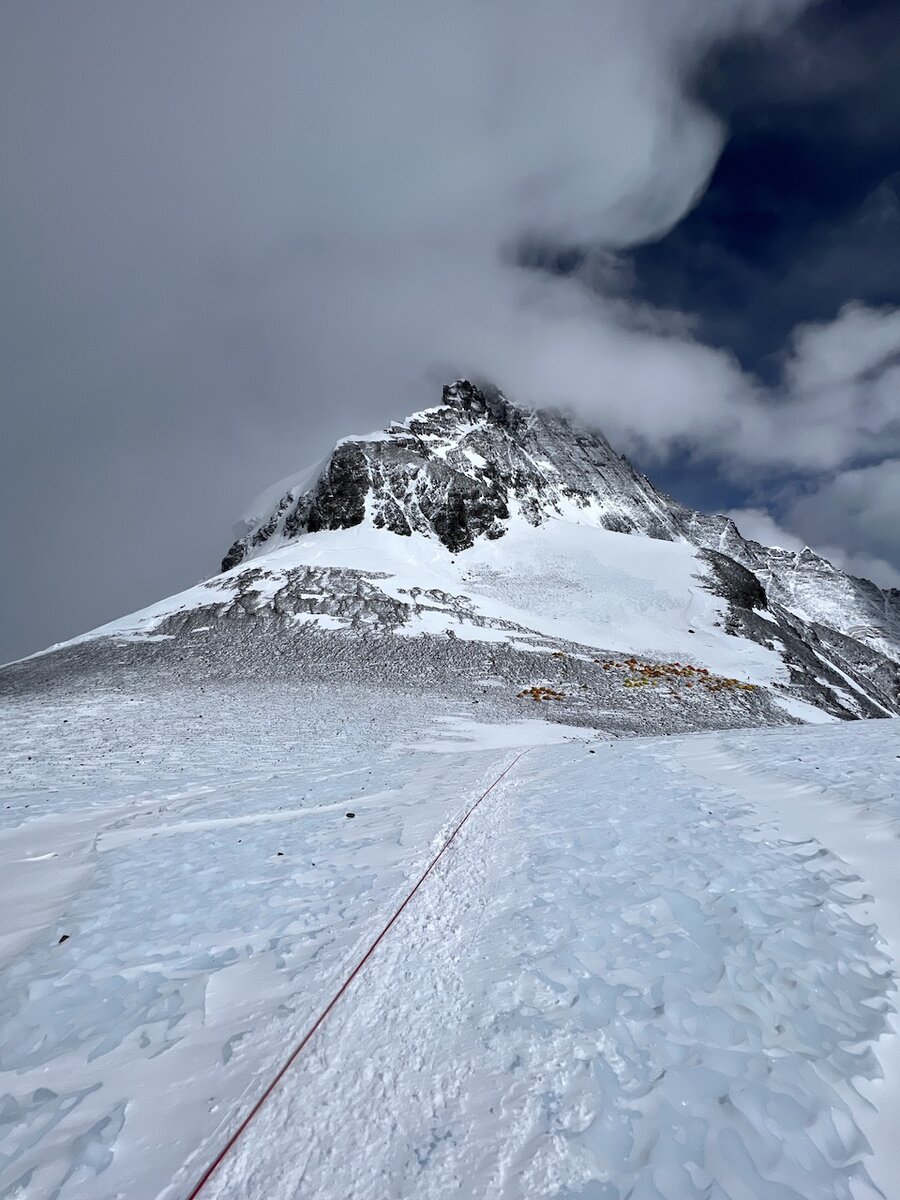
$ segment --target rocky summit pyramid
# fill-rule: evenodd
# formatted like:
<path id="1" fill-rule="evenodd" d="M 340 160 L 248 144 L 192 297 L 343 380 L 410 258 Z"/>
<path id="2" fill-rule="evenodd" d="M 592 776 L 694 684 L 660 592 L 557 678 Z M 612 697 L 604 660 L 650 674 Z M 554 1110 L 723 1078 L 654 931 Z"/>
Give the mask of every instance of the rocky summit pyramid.
<path id="1" fill-rule="evenodd" d="M 95 681 L 127 689 L 149 679 L 208 681 L 274 680 L 427 691 L 503 716 L 536 716 L 618 732 L 647 732 L 825 719 L 882 717 L 900 714 L 900 594 L 844 574 L 809 550 L 797 554 L 745 540 L 728 518 L 697 513 L 660 492 L 598 433 L 579 427 L 559 413 L 520 409 L 495 388 L 460 380 L 444 388 L 440 402 L 381 432 L 342 440 L 322 464 L 266 494 L 241 525 L 217 576 L 190 590 L 3 671 L 3 685 L 13 690 Z"/>

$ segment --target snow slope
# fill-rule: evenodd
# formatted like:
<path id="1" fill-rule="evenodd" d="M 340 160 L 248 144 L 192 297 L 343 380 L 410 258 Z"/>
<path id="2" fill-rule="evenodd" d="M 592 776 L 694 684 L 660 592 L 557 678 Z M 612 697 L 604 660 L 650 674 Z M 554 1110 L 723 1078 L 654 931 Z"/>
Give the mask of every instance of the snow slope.
<path id="1" fill-rule="evenodd" d="M 530 750 L 477 813 L 211 1183 L 207 1195 L 273 1199 L 468 1195 L 746 1200 L 890 1195 L 898 1164 L 883 1129 L 900 1119 L 896 1040 L 889 1032 L 900 903 L 883 847 L 896 845 L 900 816 L 896 785 L 900 727 L 893 721 L 707 734 L 690 738 L 608 739 L 565 726 L 476 723 L 472 710 L 421 697 L 296 685 L 167 691 L 9 702 L 3 715 L 9 741 L 0 841 L 3 912 L 16 919 L 25 941 L 0 945 L 1 1196 L 74 1200 L 182 1198 L 410 885 L 458 815 L 510 761 L 515 745 Z M 70 872 L 38 911 L 6 882 L 50 861 Z M 858 1089 L 878 1075 L 880 1061 L 892 1066 L 887 1084 L 869 1086 L 881 1126 Z"/>
<path id="2" fill-rule="evenodd" d="M 546 681 L 562 646 L 589 667 L 598 652 L 685 664 L 764 689 L 784 719 L 829 720 L 829 716 L 790 688 L 791 677 L 776 647 L 733 636 L 728 626 L 728 604 L 711 591 L 706 567 L 691 544 L 627 535 L 558 517 L 536 526 L 512 518 L 503 540 L 481 540 L 464 554 L 453 554 L 438 541 L 417 533 L 405 538 L 364 524 L 347 530 L 309 534 L 260 558 L 50 650 L 111 638 L 117 640 L 188 639 L 191 649 L 226 617 L 246 622 L 248 614 L 267 617 L 276 612 L 292 635 L 330 629 L 354 636 L 383 632 L 406 639 L 451 637 L 462 641 L 500 644 L 532 652 L 519 686 Z M 838 679 L 843 703 L 867 702 L 852 679 Z M 359 592 L 360 582 L 367 588 L 366 602 L 340 605 L 340 592 Z M 681 689 L 679 703 L 701 703 L 704 694 Z M 774 718 L 746 712 L 742 724 L 769 722 Z M 341 572 L 352 582 L 334 582 Z M 623 679 L 615 675 L 619 699 Z"/>
<path id="3" fill-rule="evenodd" d="M 776 653 L 727 635 L 723 629 L 725 604 L 704 588 L 695 548 L 683 542 L 665 542 L 552 519 L 538 527 L 513 521 L 503 541 L 481 541 L 463 555 L 455 556 L 438 542 L 419 534 L 404 538 L 363 525 L 346 531 L 313 533 L 253 561 L 255 569 L 264 573 L 253 581 L 261 604 L 271 600 L 299 567 L 359 571 L 388 598 L 411 610 L 398 624 L 404 636 L 452 631 L 458 636 L 478 638 L 478 630 L 495 628 L 497 639 L 515 641 L 523 630 L 599 648 L 609 647 L 662 658 L 679 656 L 724 674 L 741 671 L 741 678 L 767 682 L 788 677 Z M 88 633 L 75 641 L 104 636 L 146 636 L 158 632 L 166 618 L 222 602 L 222 591 L 248 569 L 239 568 Z M 468 624 L 457 608 L 441 604 L 440 595 L 462 600 L 483 625 Z M 412 611 L 413 593 L 435 593 L 434 606 L 427 615 Z M 336 627 L 350 628 L 351 620 L 333 617 Z M 316 624 L 321 616 L 308 614 Z"/>

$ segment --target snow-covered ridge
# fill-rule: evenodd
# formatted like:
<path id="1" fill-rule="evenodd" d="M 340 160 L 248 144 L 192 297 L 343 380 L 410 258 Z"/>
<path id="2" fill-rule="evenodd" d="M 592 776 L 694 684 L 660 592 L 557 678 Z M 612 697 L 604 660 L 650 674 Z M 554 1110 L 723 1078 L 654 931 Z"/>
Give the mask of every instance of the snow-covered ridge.
<path id="1" fill-rule="evenodd" d="M 597 437 L 459 384 L 449 403 L 380 434 L 346 440 L 323 466 L 283 482 L 251 507 L 244 533 L 276 525 L 234 568 L 72 642 L 0 670 L 0 707 L 7 751 L 0 783 L 0 1198 L 186 1197 L 327 1004 L 329 1017 L 209 1181 L 209 1200 L 313 1195 L 319 1200 L 438 1200 L 447 1196 L 769 1200 L 776 1197 L 890 1198 L 900 1173 L 900 1042 L 895 1029 L 900 900 L 896 885 L 898 721 L 794 729 L 796 723 L 897 714 L 898 664 L 859 639 L 870 588 L 810 554 L 794 556 L 743 541 L 727 520 L 690 513 L 656 491 Z M 455 827 L 461 834 L 423 885 L 415 883 Z M 348 455 L 347 489 L 334 497 L 335 460 Z M 343 526 L 358 486 L 364 485 L 361 519 Z M 377 949 L 348 987 L 347 974 L 377 937 Z M 289 516 L 305 512 L 306 532 L 286 533 Z"/>

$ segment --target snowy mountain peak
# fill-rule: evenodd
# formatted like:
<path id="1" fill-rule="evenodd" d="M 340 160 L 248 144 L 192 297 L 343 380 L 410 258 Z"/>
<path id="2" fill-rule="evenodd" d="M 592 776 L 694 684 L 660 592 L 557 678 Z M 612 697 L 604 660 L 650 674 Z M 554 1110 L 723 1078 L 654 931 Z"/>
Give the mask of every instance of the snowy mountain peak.
<path id="1" fill-rule="evenodd" d="M 443 388 L 441 405 L 415 413 L 404 422 L 379 433 L 341 440 L 314 479 L 287 491 L 234 541 L 223 562 L 223 571 L 307 533 L 351 527 L 366 522 L 404 537 L 417 532 L 436 538 L 454 553 L 471 547 L 478 537 L 500 538 L 513 511 L 535 526 L 551 515 L 622 532 L 635 532 L 667 540 L 682 536 L 668 500 L 614 452 L 602 434 L 576 428 L 558 414 L 520 409 L 494 387 L 459 380 Z"/>
<path id="2" fill-rule="evenodd" d="M 791 623 L 786 639 L 830 638 L 832 632 L 843 641 L 829 652 L 864 673 L 866 688 L 884 673 L 881 656 L 896 664 L 900 657 L 900 597 L 843 573 L 809 549 L 798 554 L 745 540 L 730 518 L 696 512 L 661 493 L 624 458 L 616 453 L 600 432 L 579 427 L 557 412 L 519 408 L 492 385 L 459 379 L 443 388 L 440 405 L 421 410 L 381 432 L 342 439 L 321 465 L 288 481 L 282 493 L 270 491 L 230 548 L 222 564 L 223 571 L 268 554 L 309 534 L 362 527 L 405 537 L 424 535 L 454 555 L 503 538 L 516 523 L 537 528 L 551 521 L 695 546 L 720 593 L 742 617 L 733 625 L 743 636 L 769 644 L 772 629 L 757 613 L 767 605 L 783 614 L 776 619 Z M 894 665 L 877 688 L 881 703 L 895 704 Z M 763 603 L 747 604 L 747 596 L 757 588 Z M 788 657 L 803 656 L 796 645 Z"/>

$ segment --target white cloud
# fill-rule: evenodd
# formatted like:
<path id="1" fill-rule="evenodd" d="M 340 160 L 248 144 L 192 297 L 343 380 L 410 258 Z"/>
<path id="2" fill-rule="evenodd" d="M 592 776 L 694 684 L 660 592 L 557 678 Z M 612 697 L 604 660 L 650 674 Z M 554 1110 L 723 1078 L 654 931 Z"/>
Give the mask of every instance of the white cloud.
<path id="1" fill-rule="evenodd" d="M 624 442 L 664 456 L 675 446 L 688 446 L 697 457 L 717 458 L 735 478 L 746 482 L 764 471 L 831 472 L 865 458 L 900 453 L 900 310 L 871 308 L 855 303 L 846 305 L 832 322 L 798 328 L 785 357 L 782 387 L 772 392 L 744 373 L 731 355 L 699 344 L 684 333 L 675 336 L 629 329 L 613 307 L 606 312 L 606 329 L 598 331 L 599 318 L 568 319 L 564 334 L 545 328 L 543 340 L 532 338 L 524 352 L 525 362 L 537 355 L 544 370 L 543 386 L 572 377 L 568 399 L 586 414 L 600 421 Z M 573 344 L 582 348 L 577 371 L 565 367 Z"/>
<path id="2" fill-rule="evenodd" d="M 776 547 L 795 552 L 800 552 L 808 545 L 805 541 L 782 527 L 768 511 L 758 507 L 729 510 L 724 514 L 733 520 L 739 531 L 745 538 L 756 541 L 765 546 Z"/>
<path id="3" fill-rule="evenodd" d="M 813 490 L 787 504 L 777 520 L 767 509 L 752 507 L 731 510 L 727 513 L 744 536 L 768 546 L 778 546 L 797 553 L 807 546 L 848 573 L 870 579 L 883 588 L 900 588 L 900 530 L 897 519 L 900 508 L 900 462 L 894 460 L 866 468 L 848 471 L 814 485 Z"/>
<path id="4" fill-rule="evenodd" d="M 787 509 L 787 518 L 791 526 L 807 538 L 847 547 L 847 560 L 865 557 L 900 564 L 900 459 L 889 459 L 870 466 L 843 471 L 830 478 L 817 482 L 804 494 L 792 500 Z M 894 568 L 890 586 L 900 586 L 900 573 Z M 881 578 L 887 578 L 882 569 Z"/>
<path id="5" fill-rule="evenodd" d="M 873 582 L 883 589 L 900 589 L 900 571 L 891 563 L 880 557 L 862 552 L 855 553 L 840 546 L 830 546 L 826 544 L 820 552 L 822 556 L 828 559 L 847 573 Z"/>
<path id="6" fill-rule="evenodd" d="M 726 359 L 675 338 L 620 330 L 634 321 L 626 305 L 591 304 L 568 282 L 552 301 L 504 265 L 503 248 L 524 233 L 562 234 L 616 247 L 658 235 L 679 219 L 705 186 L 726 132 L 684 92 L 684 77 L 714 38 L 741 30 L 765 32 L 804 6 L 803 0 L 587 0 L 525 5 L 516 0 L 283 5 L 262 0 L 251 9 L 163 1 L 129 12 L 102 0 L 85 12 L 20 7 L 4 38 L 4 111 L 28 115 L 4 125 L 4 178 L 12 255 L 7 268 L 12 348 L 42 404 L 76 405 L 88 422 L 114 411 L 125 424 L 150 384 L 162 425 L 189 404 L 215 418 L 225 404 L 248 418 L 295 415 L 300 396 L 307 429 L 331 439 L 356 412 L 397 417 L 397 393 L 437 364 L 465 361 L 508 384 L 513 374 L 536 400 L 608 401 L 616 412 L 632 409 L 632 372 L 642 380 L 651 419 L 661 373 L 677 387 L 672 403 L 687 414 L 687 430 L 710 414 L 716 385 L 745 386 Z M 223 380 L 210 362 L 239 357 L 238 371 Z M 670 416 L 666 436 L 684 432 Z"/>
<path id="7" fill-rule="evenodd" d="M 801 326 L 794 332 L 792 350 L 785 373 L 791 392 L 799 397 L 820 395 L 882 374 L 885 366 L 895 360 L 900 350 L 900 309 L 872 309 L 858 303 L 847 303 L 834 321 Z"/>

